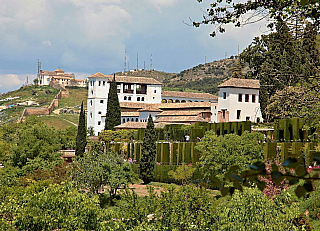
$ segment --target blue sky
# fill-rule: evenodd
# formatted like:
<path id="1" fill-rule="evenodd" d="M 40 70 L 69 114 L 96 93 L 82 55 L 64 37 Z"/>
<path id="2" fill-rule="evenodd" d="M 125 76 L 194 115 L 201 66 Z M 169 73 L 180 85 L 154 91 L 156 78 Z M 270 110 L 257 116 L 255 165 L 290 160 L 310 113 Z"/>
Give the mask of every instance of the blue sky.
<path id="1" fill-rule="evenodd" d="M 59 67 L 69 73 L 75 73 L 76 78 L 85 78 L 89 75 L 98 72 L 109 74 L 124 70 L 124 52 L 127 51 L 127 59 L 130 69 L 136 68 L 136 62 L 137 52 L 139 56 L 139 68 L 143 68 L 145 60 L 146 68 L 150 68 L 150 54 L 153 54 L 153 69 L 169 72 L 179 72 L 205 62 L 205 55 L 208 62 L 224 58 L 226 51 L 228 56 L 237 54 L 238 44 L 241 52 L 255 37 L 260 35 L 265 27 L 263 23 L 249 25 L 242 28 L 227 27 L 227 32 L 219 35 L 215 38 L 208 36 L 215 26 L 209 25 L 196 28 L 186 25 L 183 21 L 189 23 L 189 17 L 196 21 L 202 19 L 203 10 L 207 8 L 212 1 L 205 1 L 199 3 L 195 0 L 10 0 L 0 0 L 0 93 L 19 88 L 29 75 L 29 81 L 36 77 L 37 69 L 37 58 L 41 61 L 43 70 L 52 71 Z"/>

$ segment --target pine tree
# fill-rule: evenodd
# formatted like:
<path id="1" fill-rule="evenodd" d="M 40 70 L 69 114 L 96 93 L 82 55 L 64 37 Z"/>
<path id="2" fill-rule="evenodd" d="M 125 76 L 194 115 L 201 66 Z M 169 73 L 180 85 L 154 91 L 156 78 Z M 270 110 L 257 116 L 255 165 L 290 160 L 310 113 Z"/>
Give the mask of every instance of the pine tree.
<path id="1" fill-rule="evenodd" d="M 147 127 L 145 131 L 145 136 L 143 140 L 142 149 L 142 156 L 140 162 L 140 175 L 145 184 L 149 184 L 152 180 L 155 161 L 156 153 L 156 135 L 154 127 L 154 124 L 151 115 L 149 115 Z"/>
<path id="2" fill-rule="evenodd" d="M 115 74 L 114 73 L 114 77 L 111 83 L 110 82 L 110 87 L 108 95 L 107 107 L 107 111 L 105 125 L 105 130 L 115 130 L 115 128 L 114 127 L 121 124 L 121 110 L 117 93 L 117 86 L 115 78 Z"/>
<path id="3" fill-rule="evenodd" d="M 82 101 L 81 108 L 79 117 L 78 134 L 77 132 L 76 143 L 76 148 L 75 152 L 76 156 L 83 156 L 87 142 L 86 138 L 87 138 L 86 130 L 85 117 L 85 113 L 83 107 L 83 103 Z"/>

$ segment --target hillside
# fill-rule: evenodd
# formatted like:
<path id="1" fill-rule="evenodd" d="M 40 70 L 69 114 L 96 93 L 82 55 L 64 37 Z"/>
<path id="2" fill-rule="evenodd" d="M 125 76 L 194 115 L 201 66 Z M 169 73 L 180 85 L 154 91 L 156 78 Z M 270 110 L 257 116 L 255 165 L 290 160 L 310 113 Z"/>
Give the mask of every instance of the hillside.
<path id="1" fill-rule="evenodd" d="M 132 76 L 142 76 L 151 77 L 163 83 L 163 90 L 186 91 L 196 91 L 207 92 L 213 94 L 218 92 L 217 86 L 227 78 L 231 76 L 232 72 L 231 73 L 230 68 L 235 67 L 238 60 L 232 57 L 231 58 L 219 60 L 204 64 L 200 64 L 196 66 L 186 70 L 184 70 L 179 73 L 168 73 L 154 70 L 150 71 L 149 70 L 133 71 L 125 73 L 125 75 Z M 247 72 L 249 68 L 245 67 L 243 72 Z M 119 72 L 118 75 L 123 75 L 123 73 Z"/>

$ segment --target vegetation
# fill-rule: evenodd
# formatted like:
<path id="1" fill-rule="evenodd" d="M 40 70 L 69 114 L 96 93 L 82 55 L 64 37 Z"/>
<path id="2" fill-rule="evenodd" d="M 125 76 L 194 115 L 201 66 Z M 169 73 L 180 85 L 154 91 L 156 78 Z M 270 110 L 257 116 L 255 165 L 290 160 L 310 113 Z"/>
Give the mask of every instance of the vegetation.
<path id="1" fill-rule="evenodd" d="M 82 101 L 81 108 L 81 109 L 79 117 L 79 122 L 77 135 L 76 140 L 76 145 L 75 154 L 82 157 L 84 152 L 85 152 L 85 148 L 87 143 L 87 131 L 86 126 L 85 113 L 83 107 L 83 103 Z"/>
<path id="2" fill-rule="evenodd" d="M 140 175 L 144 183 L 147 184 L 151 182 L 152 178 L 152 173 L 154 168 L 156 153 L 156 135 L 154 127 L 154 124 L 151 115 L 149 115 L 146 131 L 145 129 L 145 136 L 143 140 L 142 149 L 142 156 L 140 162 Z"/>
<path id="3" fill-rule="evenodd" d="M 114 127 L 121 124 L 121 111 L 118 97 L 117 92 L 117 87 L 115 79 L 115 74 L 114 77 L 111 83 L 110 82 L 110 87 L 108 95 L 107 107 L 107 111 L 105 123 L 105 130 L 115 130 L 115 128 Z"/>

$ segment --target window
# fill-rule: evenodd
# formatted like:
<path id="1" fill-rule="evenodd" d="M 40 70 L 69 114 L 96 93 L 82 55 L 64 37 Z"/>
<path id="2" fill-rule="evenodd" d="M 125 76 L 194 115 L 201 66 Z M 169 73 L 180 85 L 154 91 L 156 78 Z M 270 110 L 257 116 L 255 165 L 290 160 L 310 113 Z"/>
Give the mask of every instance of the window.
<path id="1" fill-rule="evenodd" d="M 101 121 L 98 121 L 98 125 L 101 125 Z"/>
<path id="2" fill-rule="evenodd" d="M 129 120 L 131 119 L 127 118 L 127 122 L 131 121 Z"/>
<path id="3" fill-rule="evenodd" d="M 245 102 L 249 102 L 249 94 L 245 94 Z"/>
<path id="4" fill-rule="evenodd" d="M 136 118 L 135 122 L 138 122 L 138 118 Z"/>
<path id="5" fill-rule="evenodd" d="M 225 119 L 226 115 L 226 109 L 222 109 L 222 118 Z"/>
<path id="6" fill-rule="evenodd" d="M 250 117 L 247 116 L 246 119 L 246 121 L 250 121 Z"/>
<path id="7" fill-rule="evenodd" d="M 124 100 L 127 100 L 127 96 L 124 96 Z"/>
<path id="8" fill-rule="evenodd" d="M 134 122 L 134 118 L 131 118 L 131 121 Z"/>
<path id="9" fill-rule="evenodd" d="M 239 94 L 238 97 L 238 102 L 242 102 L 242 94 Z"/>
<path id="10" fill-rule="evenodd" d="M 137 101 L 140 101 L 140 97 L 137 97 Z"/>
<path id="11" fill-rule="evenodd" d="M 241 110 L 237 110 L 237 119 L 239 120 L 241 117 Z"/>
<path id="12" fill-rule="evenodd" d="M 156 97 L 153 97 L 153 101 L 155 98 Z"/>
<path id="13" fill-rule="evenodd" d="M 92 112 L 90 112 L 90 117 L 92 120 Z"/>
<path id="14" fill-rule="evenodd" d="M 98 111 L 98 114 L 101 115 L 103 113 L 100 111 Z"/>
<path id="15" fill-rule="evenodd" d="M 98 85 L 101 86 L 101 82 L 100 80 Z"/>
<path id="16" fill-rule="evenodd" d="M 223 99 L 226 99 L 227 94 L 225 93 L 227 92 L 223 92 Z"/>
<path id="17" fill-rule="evenodd" d="M 93 81 L 90 81 L 90 86 L 94 85 L 93 84 L 92 85 Z"/>
<path id="18" fill-rule="evenodd" d="M 156 93 L 156 90 L 154 90 L 154 93 Z"/>
<path id="19" fill-rule="evenodd" d="M 257 120 L 257 123 L 260 123 L 260 118 L 258 116 Z"/>
<path id="20" fill-rule="evenodd" d="M 105 86 L 105 81 L 103 81 L 103 86 Z"/>
<path id="21" fill-rule="evenodd" d="M 252 103 L 255 103 L 256 101 L 256 95 L 254 93 L 252 96 Z"/>
<path id="22" fill-rule="evenodd" d="M 103 104 L 104 102 L 104 100 L 100 100 L 100 103 Z"/>
<path id="23" fill-rule="evenodd" d="M 125 119 L 123 119 L 123 123 L 125 123 Z"/>
<path id="24" fill-rule="evenodd" d="M 217 106 L 215 106 L 215 109 L 217 109 Z"/>
<path id="25" fill-rule="evenodd" d="M 144 97 L 143 98 L 142 96 L 141 101 L 144 101 Z"/>
<path id="26" fill-rule="evenodd" d="M 92 108 L 93 103 L 91 99 L 90 101 L 90 105 Z"/>
<path id="27" fill-rule="evenodd" d="M 93 89 L 91 92 L 92 96 L 93 94 Z"/>
<path id="28" fill-rule="evenodd" d="M 128 100 L 131 101 L 131 96 L 130 97 L 129 95 Z"/>

